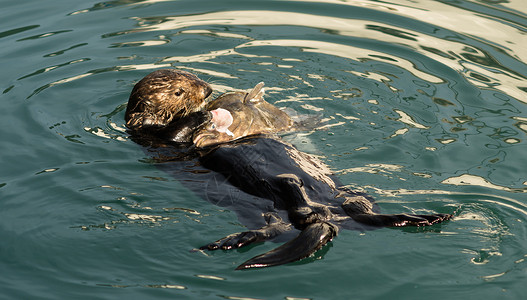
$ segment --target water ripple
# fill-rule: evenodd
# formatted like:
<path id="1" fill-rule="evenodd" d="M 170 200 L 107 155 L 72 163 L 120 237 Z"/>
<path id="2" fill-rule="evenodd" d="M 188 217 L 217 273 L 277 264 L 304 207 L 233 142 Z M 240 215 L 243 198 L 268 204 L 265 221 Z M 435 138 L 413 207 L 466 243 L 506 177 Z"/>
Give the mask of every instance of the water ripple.
<path id="1" fill-rule="evenodd" d="M 387 297 L 404 298 L 436 297 L 517 298 L 524 296 L 527 229 L 527 178 L 523 165 L 527 135 L 527 51 L 523 42 L 527 33 L 527 16 L 523 1 L 425 1 L 323 0 L 253 1 L 120 0 L 85 3 L 64 2 L 54 6 L 41 1 L 13 2 L 3 8 L 4 29 L 0 32 L 0 60 L 3 66 L 0 127 L 2 160 L 0 237 L 5 241 L 0 249 L 0 268 L 7 271 L 0 281 L 1 291 L 20 299 L 44 297 L 43 290 L 56 292 L 55 298 L 111 298 L 124 296 L 123 291 L 142 298 L 163 297 L 258 299 L 323 299 L 330 295 L 345 299 L 351 296 L 363 299 Z M 153 164 L 151 159 L 127 137 L 123 119 L 128 96 L 133 84 L 153 69 L 172 67 L 190 71 L 211 83 L 217 93 L 248 88 L 263 80 L 267 84 L 266 100 L 283 108 L 306 124 L 306 131 L 286 134 L 283 138 L 326 162 L 347 186 L 374 194 L 382 211 L 424 213 L 437 212 L 454 213 L 454 220 L 426 231 L 377 230 L 369 233 L 341 232 L 331 249 L 303 263 L 249 273 L 231 270 L 254 253 L 253 249 L 198 255 L 190 250 L 243 227 L 233 214 L 199 198 Z M 264 242 L 257 249 L 272 249 L 277 245 Z"/>

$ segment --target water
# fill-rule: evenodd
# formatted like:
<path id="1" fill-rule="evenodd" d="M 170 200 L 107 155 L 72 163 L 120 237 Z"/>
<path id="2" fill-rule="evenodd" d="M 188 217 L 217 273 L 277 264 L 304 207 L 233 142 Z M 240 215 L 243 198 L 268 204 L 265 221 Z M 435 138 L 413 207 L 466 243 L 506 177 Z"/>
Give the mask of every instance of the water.
<path id="1" fill-rule="evenodd" d="M 527 290 L 526 208 L 527 72 L 527 11 L 522 0 L 438 1 L 160 1 L 2 1 L 0 37 L 1 142 L 0 207 L 0 298 L 5 299 L 180 299 L 236 299 L 245 298 L 268 299 L 445 299 L 521 299 Z M 299 149 L 320 156 L 346 184 L 374 195 L 385 213 L 455 212 L 455 219 L 441 226 L 425 229 L 382 229 L 369 232 L 341 231 L 338 237 L 313 258 L 280 267 L 244 272 L 233 269 L 245 260 L 278 246 L 269 242 L 235 252 L 196 253 L 189 250 L 243 228 L 233 213 L 205 202 L 158 168 L 123 130 L 125 104 L 133 84 L 155 68 L 176 67 L 196 73 L 215 87 L 216 93 L 249 88 L 259 81 L 266 81 L 268 102 L 319 118 L 318 130 L 286 135 Z"/>

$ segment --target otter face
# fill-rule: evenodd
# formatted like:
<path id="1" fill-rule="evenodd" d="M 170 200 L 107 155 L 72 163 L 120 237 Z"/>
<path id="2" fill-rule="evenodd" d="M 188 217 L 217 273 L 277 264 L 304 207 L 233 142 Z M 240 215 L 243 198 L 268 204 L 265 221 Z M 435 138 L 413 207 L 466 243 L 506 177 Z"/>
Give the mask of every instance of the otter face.
<path id="1" fill-rule="evenodd" d="M 153 72 L 145 77 L 135 85 L 130 96 L 125 116 L 126 126 L 131 129 L 139 129 L 145 126 L 166 126 L 173 120 L 187 115 L 200 109 L 212 91 L 210 85 L 203 81 L 193 74 L 183 71 L 174 69 L 162 69 Z"/>

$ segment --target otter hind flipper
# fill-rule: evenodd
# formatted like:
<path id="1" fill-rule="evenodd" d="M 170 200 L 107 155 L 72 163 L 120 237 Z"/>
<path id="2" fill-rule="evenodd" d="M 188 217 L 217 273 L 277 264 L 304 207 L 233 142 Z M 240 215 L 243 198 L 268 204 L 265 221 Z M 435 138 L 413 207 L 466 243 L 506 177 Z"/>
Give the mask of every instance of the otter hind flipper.
<path id="1" fill-rule="evenodd" d="M 317 222 L 309 225 L 296 237 L 288 242 L 270 251 L 252 258 L 248 260 L 235 269 L 238 270 L 275 266 L 297 261 L 307 257 L 319 250 L 336 236 L 339 228 L 334 225 L 324 222 Z"/>
<path id="2" fill-rule="evenodd" d="M 243 102 L 246 103 L 249 101 L 252 102 L 257 102 L 262 100 L 265 92 L 264 88 L 264 82 L 260 82 L 250 91 L 248 92 L 244 98 Z"/>
<path id="3" fill-rule="evenodd" d="M 392 227 L 415 226 L 428 226 L 448 220 L 452 218 L 452 214 L 432 214 L 428 215 L 422 214 L 381 214 L 375 213 L 372 209 L 372 204 L 366 197 L 359 195 L 347 197 L 347 198 L 342 205 L 343 210 L 356 221 L 365 224 L 378 227 Z"/>
<path id="4" fill-rule="evenodd" d="M 386 227 L 423 226 L 430 226 L 451 219 L 453 215 L 447 214 L 435 214 L 427 215 L 405 214 L 360 214 L 351 216 L 353 219 L 364 224 L 370 225 L 378 227 Z"/>
<path id="5" fill-rule="evenodd" d="M 203 250 L 216 250 L 218 249 L 227 250 L 240 248 L 257 242 L 260 242 L 271 239 L 291 229 L 290 224 L 285 223 L 279 216 L 272 213 L 268 213 L 264 215 L 267 225 L 259 229 L 235 233 L 227 236 L 209 244 L 203 246 L 198 249 Z"/>

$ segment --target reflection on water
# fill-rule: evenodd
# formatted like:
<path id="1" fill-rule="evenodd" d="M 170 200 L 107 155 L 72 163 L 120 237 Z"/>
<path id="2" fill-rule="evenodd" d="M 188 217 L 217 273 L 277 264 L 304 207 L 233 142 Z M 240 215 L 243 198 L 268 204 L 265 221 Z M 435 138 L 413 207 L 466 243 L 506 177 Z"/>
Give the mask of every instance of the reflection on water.
<path id="1" fill-rule="evenodd" d="M 500 11 L 500 19 L 492 15 L 485 18 L 491 11 L 472 13 L 456 13 L 457 7 L 437 2 L 420 3 L 420 8 L 387 3 L 381 4 L 368 1 L 358 1 L 352 5 L 369 7 L 383 13 L 387 9 L 393 14 L 412 18 L 423 26 L 414 26 L 414 30 L 407 28 L 403 30 L 391 27 L 387 24 L 359 18 L 342 18 L 294 12 L 274 11 L 226 11 L 183 16 L 163 17 L 134 18 L 138 23 L 138 28 L 106 35 L 105 37 L 149 31 L 164 31 L 169 32 L 179 30 L 178 34 L 206 35 L 211 34 L 222 38 L 247 39 L 253 38 L 237 33 L 215 32 L 208 30 L 181 30 L 201 26 L 290 26 L 322 29 L 336 35 L 377 40 L 392 44 L 403 44 L 417 53 L 421 53 L 461 73 L 475 86 L 498 89 L 523 102 L 526 95 L 524 81 L 526 75 L 510 68 L 506 64 L 527 60 L 527 53 L 522 44 L 518 44 L 513 37 L 526 31 L 526 25 L 516 21 L 513 27 L 507 17 L 513 20 L 518 18 L 515 13 Z M 362 58 L 366 49 L 342 45 L 333 45 L 314 40 L 263 41 L 259 40 L 245 46 L 269 45 L 302 47 L 306 51 L 312 51 L 356 59 Z M 206 56 L 176 57 L 166 60 L 182 62 L 203 61 L 221 55 L 231 55 L 237 53 L 231 49 L 212 53 Z M 114 43 L 115 46 L 157 46 L 169 42 L 163 35 L 159 40 L 144 40 L 122 43 Z M 98 5 L 102 8 L 134 3 L 147 4 L 159 1 L 114 1 Z M 386 53 L 376 53 L 369 49 L 365 58 L 373 57 L 393 60 L 393 56 Z M 412 69 L 404 63 L 405 59 L 395 58 L 395 63 L 407 69 Z M 433 76 L 424 80 L 436 82 Z M 99 9 L 95 7 L 84 12 Z M 332 3 L 336 1 L 326 1 Z"/>
<path id="2" fill-rule="evenodd" d="M 4 65 L 0 125 L 2 158 L 0 238 L 0 269 L 11 275 L 0 278 L 0 288 L 14 298 L 29 299 L 41 294 L 41 287 L 55 287 L 67 297 L 83 295 L 110 297 L 111 288 L 93 292 L 93 287 L 117 287 L 144 293 L 146 298 L 168 295 L 194 297 L 325 299 L 329 293 L 348 299 L 351 293 L 358 298 L 417 298 L 429 295 L 519 299 L 525 295 L 527 222 L 527 179 L 524 163 L 527 128 L 527 50 L 524 43 L 527 30 L 527 13 L 523 0 L 422 1 L 324 0 L 249 1 L 122 0 L 80 3 L 66 2 L 52 7 L 43 1 L 6 4 L 0 39 L 0 62 Z M 229 231 L 244 228 L 233 214 L 204 202 L 154 166 L 153 160 L 129 139 L 122 121 L 127 98 L 134 83 L 154 69 L 171 67 L 191 71 L 212 84 L 216 94 L 266 83 L 266 100 L 291 112 L 307 129 L 282 138 L 325 161 L 347 186 L 373 194 L 384 211 L 423 213 L 455 211 L 454 220 L 430 231 L 379 230 L 369 233 L 343 232 L 329 250 L 304 263 L 256 272 L 233 272 L 231 268 L 255 253 L 251 249 L 197 255 L 188 251 Z M 264 243 L 259 250 L 275 248 L 273 243 Z M 36 288 L 27 290 L 28 279 Z"/>
<path id="3" fill-rule="evenodd" d="M 484 178 L 477 176 L 468 174 L 464 174 L 456 177 L 451 177 L 446 179 L 441 183 L 456 185 L 465 185 L 480 186 L 489 188 L 499 190 L 516 193 L 523 193 L 527 192 L 527 188 L 519 188 L 515 189 L 504 186 L 493 184 Z M 522 184 L 526 185 L 527 181 Z"/>
<path id="4" fill-rule="evenodd" d="M 424 22 L 419 28 L 422 32 L 405 29 L 404 31 L 388 27 L 386 24 L 365 20 L 324 16 L 292 12 L 262 11 L 238 11 L 222 12 L 185 16 L 141 19 L 137 17 L 139 28 L 118 34 L 148 31 L 168 31 L 206 25 L 243 26 L 277 26 L 289 26 L 310 27 L 328 30 L 333 34 L 372 39 L 390 43 L 403 44 L 412 48 L 416 52 L 429 56 L 455 70 L 464 74 L 466 79 L 476 86 L 497 88 L 522 101 L 525 96 L 525 75 L 509 68 L 504 63 L 488 53 L 487 48 L 498 48 L 499 52 L 493 51 L 493 54 L 520 61 L 527 60 L 527 52 L 522 45 L 508 38 L 518 34 L 518 30 L 525 32 L 526 26 L 518 28 L 503 24 L 494 18 L 488 19 L 479 14 L 453 14 L 454 7 L 430 1 L 427 7 L 418 9 L 395 5 L 386 5 L 391 9 L 391 13 L 398 13 L 404 16 L 410 16 Z M 332 55 L 344 55 L 349 58 L 350 47 L 330 47 Z M 314 51 L 322 53 L 317 45 L 318 41 L 304 42 L 305 51 Z M 483 36 L 488 40 L 479 40 L 473 36 Z M 281 46 L 293 46 L 302 47 L 302 44 L 286 45 Z M 270 43 L 266 41 L 257 41 L 258 44 Z M 445 53 L 442 49 L 449 49 Z M 387 56 L 382 54 L 377 57 Z M 364 49 L 357 51 L 362 53 Z"/>

